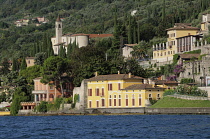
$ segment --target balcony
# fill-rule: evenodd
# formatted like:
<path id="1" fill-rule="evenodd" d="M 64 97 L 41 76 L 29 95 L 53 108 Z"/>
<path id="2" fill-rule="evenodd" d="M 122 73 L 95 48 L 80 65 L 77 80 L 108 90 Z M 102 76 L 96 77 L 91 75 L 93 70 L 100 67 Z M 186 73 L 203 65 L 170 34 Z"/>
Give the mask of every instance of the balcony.
<path id="1" fill-rule="evenodd" d="M 47 94 L 47 91 L 45 90 L 34 90 L 33 89 L 32 94 Z"/>

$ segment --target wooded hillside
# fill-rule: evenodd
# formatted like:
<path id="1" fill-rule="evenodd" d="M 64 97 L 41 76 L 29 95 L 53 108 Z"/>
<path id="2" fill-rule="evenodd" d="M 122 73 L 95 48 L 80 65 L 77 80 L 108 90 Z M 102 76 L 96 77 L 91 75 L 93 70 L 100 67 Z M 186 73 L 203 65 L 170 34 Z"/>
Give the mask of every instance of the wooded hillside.
<path id="1" fill-rule="evenodd" d="M 114 33 L 114 23 L 116 18 L 120 32 L 119 34 L 124 37 L 124 41 L 127 43 L 137 43 L 142 40 L 148 41 L 154 37 L 165 37 L 165 29 L 171 27 L 176 23 L 181 22 L 186 22 L 191 23 L 195 26 L 198 26 L 201 20 L 201 14 L 207 12 L 208 12 L 210 4 L 208 0 L 135 0 L 73 0 L 35 0 L 31 1 L 23 0 L 0 0 L 0 6 L 1 4 L 0 13 L 0 60 L 5 57 L 11 58 L 16 57 L 30 56 L 30 50 L 36 41 L 42 38 L 44 33 L 47 32 L 50 36 L 54 36 L 54 21 L 59 14 L 64 20 L 64 28 L 63 33 Z M 19 19 L 29 18 L 30 19 L 37 17 L 41 17 L 44 16 L 51 22 L 37 27 L 33 24 L 29 24 L 29 26 L 21 27 L 15 27 L 14 22 Z M 131 12 L 136 10 L 136 13 L 131 17 Z"/>

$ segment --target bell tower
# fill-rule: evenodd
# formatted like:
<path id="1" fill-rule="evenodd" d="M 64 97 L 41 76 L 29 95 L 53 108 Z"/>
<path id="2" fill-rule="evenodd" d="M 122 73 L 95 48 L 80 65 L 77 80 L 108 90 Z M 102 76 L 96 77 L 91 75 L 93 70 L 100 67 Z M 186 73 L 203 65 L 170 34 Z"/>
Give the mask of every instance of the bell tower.
<path id="1" fill-rule="evenodd" d="M 56 36 L 56 44 L 61 43 L 61 42 L 62 38 L 61 40 L 62 36 L 62 27 L 63 29 L 62 24 L 59 14 L 58 17 L 56 20 L 55 24 Z"/>

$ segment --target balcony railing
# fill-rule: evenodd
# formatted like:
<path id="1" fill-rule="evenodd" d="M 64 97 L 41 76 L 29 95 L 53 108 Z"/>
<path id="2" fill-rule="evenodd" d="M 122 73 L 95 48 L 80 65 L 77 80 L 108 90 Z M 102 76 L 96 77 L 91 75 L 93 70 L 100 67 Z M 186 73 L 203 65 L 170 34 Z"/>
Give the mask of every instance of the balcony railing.
<path id="1" fill-rule="evenodd" d="M 32 94 L 47 94 L 47 91 L 45 90 L 34 90 L 33 89 Z"/>

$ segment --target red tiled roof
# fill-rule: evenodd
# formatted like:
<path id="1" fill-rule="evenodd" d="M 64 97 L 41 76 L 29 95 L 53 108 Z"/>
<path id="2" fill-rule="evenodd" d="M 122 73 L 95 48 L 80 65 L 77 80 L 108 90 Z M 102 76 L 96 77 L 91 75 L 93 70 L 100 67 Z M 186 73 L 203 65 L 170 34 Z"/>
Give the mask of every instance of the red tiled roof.
<path id="1" fill-rule="evenodd" d="M 200 29 L 196 27 L 192 27 L 190 23 L 175 23 L 174 27 L 172 28 L 166 29 L 167 31 L 172 30 L 200 30 Z"/>
<path id="2" fill-rule="evenodd" d="M 180 54 L 180 58 L 183 59 L 190 59 L 194 57 L 197 58 L 199 58 L 200 54 Z"/>
<path id="3" fill-rule="evenodd" d="M 82 34 L 72 34 L 69 36 L 89 36 L 89 34 L 85 34 L 81 33 Z"/>
<path id="4" fill-rule="evenodd" d="M 135 84 L 130 86 L 129 86 L 124 89 L 121 90 L 136 90 L 149 89 L 166 89 L 158 86 L 153 86 L 149 84 Z"/>
<path id="5" fill-rule="evenodd" d="M 93 77 L 87 80 L 90 81 L 94 81 L 109 80 L 121 80 L 132 79 L 139 80 L 143 80 L 144 78 L 137 76 L 131 75 L 131 78 L 129 78 L 129 74 L 111 74 L 107 75 L 100 75 Z"/>
<path id="6" fill-rule="evenodd" d="M 126 46 L 132 47 L 137 45 L 139 44 L 123 44 Z"/>
<path id="7" fill-rule="evenodd" d="M 92 38 L 99 38 L 112 37 L 114 35 L 112 34 L 89 34 L 89 37 Z"/>

